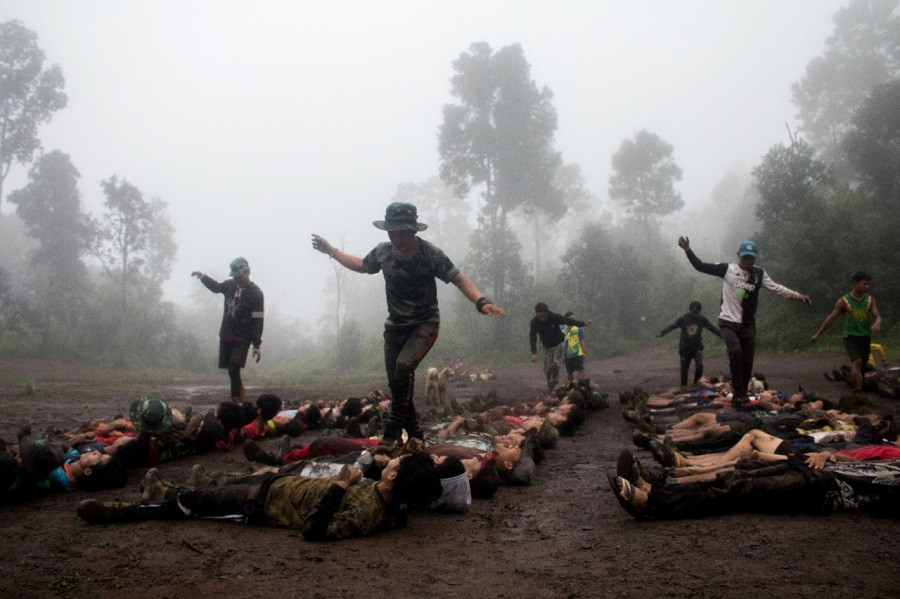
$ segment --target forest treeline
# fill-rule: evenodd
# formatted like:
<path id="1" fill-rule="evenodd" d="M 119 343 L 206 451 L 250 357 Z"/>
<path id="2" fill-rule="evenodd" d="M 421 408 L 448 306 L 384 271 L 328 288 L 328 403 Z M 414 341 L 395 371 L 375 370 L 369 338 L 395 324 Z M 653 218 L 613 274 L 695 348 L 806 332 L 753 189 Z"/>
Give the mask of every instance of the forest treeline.
<path id="1" fill-rule="evenodd" d="M 606 202 L 586 186 L 577 162 L 566 162 L 553 143 L 558 121 L 551 89 L 532 80 L 524 48 L 515 44 L 495 50 L 484 42 L 474 43 L 449 65 L 452 102 L 444 106 L 438 131 L 440 171 L 426 181 L 399 184 L 393 200 L 414 202 L 429 228 L 423 236 L 445 250 L 509 315 L 504 321 L 479 318 L 468 301 L 442 288 L 442 325 L 432 361 L 455 355 L 485 365 L 527 359 L 527 326 L 537 300 L 594 321 L 586 339 L 590 357 L 620 354 L 660 342 L 653 334 L 686 311 L 690 300 L 700 300 L 709 319 L 717 315 L 721 282 L 693 270 L 674 241 L 689 223 L 693 250 L 706 262 L 732 261 L 741 239 L 756 239 L 761 249 L 760 263 L 777 281 L 813 297 L 813 307 L 763 296 L 759 317 L 759 347 L 782 352 L 812 351 L 808 339 L 848 285 L 852 272 L 862 269 L 872 274 L 885 326 L 876 339 L 898 348 L 897 303 L 900 299 L 900 248 L 893 235 L 900 227 L 900 20 L 897 0 L 853 0 L 834 15 L 834 29 L 821 55 L 812 58 L 792 88 L 798 127 L 787 131 L 788 143 L 774 144 L 748 172 L 726 171 L 705 204 L 687 209 L 677 188 L 682 176 L 672 145 L 651 131 L 639 130 L 612 155 Z M 220 304 L 207 297 L 186 307 L 167 301 L 161 291 L 177 255 L 176 230 L 165 199 L 147 195 L 115 172 L 100 183 L 105 205 L 100 215 L 83 211 L 77 168 L 63 150 L 42 148 L 37 130 L 67 103 L 62 66 L 47 66 L 36 34 L 16 20 L 0 24 L 0 199 L 16 211 L 0 215 L 0 351 L 3 355 L 201 370 L 213 363 Z M 270 375 L 298 378 L 381 369 L 380 335 L 384 314 L 383 288 L 338 269 L 322 285 L 332 307 L 319 317 L 268 310 L 264 346 Z M 12 166 L 29 171 L 26 185 L 7 192 L 2 185 Z M 816 348 L 835 349 L 841 341 L 837 333 Z"/>

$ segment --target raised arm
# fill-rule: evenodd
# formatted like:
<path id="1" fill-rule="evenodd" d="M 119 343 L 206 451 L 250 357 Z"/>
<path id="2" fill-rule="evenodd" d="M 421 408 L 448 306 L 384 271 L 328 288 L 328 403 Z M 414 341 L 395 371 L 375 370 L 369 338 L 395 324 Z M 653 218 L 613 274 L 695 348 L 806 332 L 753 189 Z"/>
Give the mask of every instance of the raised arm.
<path id="1" fill-rule="evenodd" d="M 724 277 L 728 267 L 728 263 L 719 263 L 715 264 L 702 262 L 694 253 L 690 247 L 689 237 L 682 236 L 678 238 L 678 246 L 684 250 L 686 256 L 691 264 L 697 271 L 719 277 Z"/>
<path id="2" fill-rule="evenodd" d="M 204 286 L 211 291 L 215 293 L 221 293 L 222 291 L 220 283 L 199 271 L 193 271 L 190 276 L 197 277 Z"/>
<path id="3" fill-rule="evenodd" d="M 347 269 L 361 273 L 365 272 L 362 258 L 342 251 L 334 247 L 324 238 L 316 234 L 312 234 L 312 247 L 317 250 L 329 256 Z"/>

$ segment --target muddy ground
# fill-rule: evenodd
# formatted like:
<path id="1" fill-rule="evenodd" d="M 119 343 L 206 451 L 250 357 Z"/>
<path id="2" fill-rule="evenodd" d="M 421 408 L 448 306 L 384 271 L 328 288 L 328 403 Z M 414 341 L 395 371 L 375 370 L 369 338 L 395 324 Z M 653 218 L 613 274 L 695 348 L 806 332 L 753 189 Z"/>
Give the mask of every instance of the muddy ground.
<path id="1" fill-rule="evenodd" d="M 476 501 L 467 515 L 413 514 L 407 528 L 367 538 L 322 544 L 305 543 L 296 531 L 198 521 L 99 526 L 85 524 L 75 516 L 75 505 L 87 495 L 78 492 L 0 508 L 0 597 L 60 596 L 83 597 L 117 596 L 200 599 L 206 597 L 526 597 L 536 599 L 570 597 L 900 597 L 897 573 L 900 524 L 852 512 L 824 517 L 742 515 L 678 522 L 638 522 L 623 513 L 609 490 L 605 473 L 614 469 L 619 450 L 630 445 L 630 429 L 620 415 L 617 393 L 633 385 L 660 391 L 677 382 L 677 357 L 660 348 L 629 356 L 588 362 L 588 372 L 602 391 L 610 393 L 611 409 L 591 415 L 575 436 L 561 439 L 537 470 L 536 481 L 529 487 L 503 487 L 492 500 Z M 0 360 L 0 437 L 13 442 L 19 426 L 33 422 L 36 433 L 49 425 L 65 429 L 87 418 L 104 418 L 125 412 L 132 398 L 143 391 L 161 392 L 181 408 L 207 409 L 227 394 L 223 372 L 194 376 L 80 368 L 44 362 Z M 757 367 L 775 388 L 793 390 L 801 383 L 836 400 L 847 391 L 843 384 L 826 382 L 821 373 L 843 363 L 843 355 L 827 357 L 770 356 L 758 358 Z M 493 390 L 512 401 L 530 400 L 544 386 L 538 365 L 495 368 L 496 380 L 476 383 L 454 382 L 450 393 L 459 401 Z M 253 387 L 250 393 L 275 392 L 287 400 L 356 395 L 384 384 L 380 379 L 367 384 L 324 387 Z M 213 469 L 248 469 L 240 451 L 195 457 L 159 466 L 164 477 L 182 481 L 199 461 Z M 101 497 L 137 499 L 141 472 L 133 472 L 125 489 L 96 494 Z M 707 358 L 707 373 L 726 370 L 724 358 Z M 872 397 L 873 407 L 895 411 L 900 403 Z M 246 380 L 254 385 L 252 368 Z"/>

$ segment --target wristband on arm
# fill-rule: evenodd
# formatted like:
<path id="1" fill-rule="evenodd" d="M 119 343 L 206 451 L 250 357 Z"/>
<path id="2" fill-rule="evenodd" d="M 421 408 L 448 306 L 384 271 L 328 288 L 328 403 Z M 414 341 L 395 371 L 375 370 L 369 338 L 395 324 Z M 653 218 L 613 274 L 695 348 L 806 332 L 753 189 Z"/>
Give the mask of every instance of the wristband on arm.
<path id="1" fill-rule="evenodd" d="M 482 313 L 482 309 L 484 305 L 494 303 L 485 296 L 482 296 L 476 300 L 475 304 L 476 310 L 480 313 Z"/>

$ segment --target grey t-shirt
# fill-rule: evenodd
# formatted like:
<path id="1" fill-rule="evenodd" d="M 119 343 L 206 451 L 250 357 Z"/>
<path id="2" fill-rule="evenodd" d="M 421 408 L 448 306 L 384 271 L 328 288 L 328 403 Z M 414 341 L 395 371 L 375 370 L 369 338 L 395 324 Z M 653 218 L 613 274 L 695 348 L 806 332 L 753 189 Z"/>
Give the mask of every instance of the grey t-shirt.
<path id="1" fill-rule="evenodd" d="M 427 322 L 440 322 L 437 297 L 436 278 L 447 283 L 460 272 L 448 257 L 438 248 L 429 242 L 417 237 L 415 250 L 411 254 L 404 256 L 397 254 L 390 242 L 381 243 L 362 259 L 365 272 L 372 274 L 382 272 L 384 277 L 388 312 L 386 327 L 396 327 L 418 325 Z"/>

